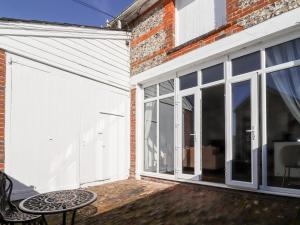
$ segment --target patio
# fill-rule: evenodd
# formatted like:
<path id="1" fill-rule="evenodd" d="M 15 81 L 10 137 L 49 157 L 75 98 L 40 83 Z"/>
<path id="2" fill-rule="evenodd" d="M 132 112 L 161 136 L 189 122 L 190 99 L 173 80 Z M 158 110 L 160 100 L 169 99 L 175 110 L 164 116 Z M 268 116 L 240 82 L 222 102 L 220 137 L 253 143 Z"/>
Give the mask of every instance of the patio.
<path id="1" fill-rule="evenodd" d="M 89 188 L 98 194 L 98 199 L 94 204 L 79 211 L 75 224 L 81 224 L 122 225 L 120 224 L 131 225 L 151 224 L 156 225 L 162 224 L 165 225 L 190 225 L 194 224 L 209 225 L 231 225 L 274 225 L 293 225 L 300 224 L 300 203 L 299 199 L 259 194 L 194 185 L 179 184 L 171 183 L 160 183 L 149 181 L 126 180 Z M 50 219 L 50 225 L 60 224 L 61 217 L 53 216 Z"/>

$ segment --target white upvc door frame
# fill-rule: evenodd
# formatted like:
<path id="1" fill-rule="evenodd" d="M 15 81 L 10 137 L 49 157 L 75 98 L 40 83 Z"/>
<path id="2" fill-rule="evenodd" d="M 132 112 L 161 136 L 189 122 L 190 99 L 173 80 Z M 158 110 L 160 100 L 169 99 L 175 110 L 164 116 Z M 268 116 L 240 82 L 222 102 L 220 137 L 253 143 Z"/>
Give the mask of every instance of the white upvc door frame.
<path id="1" fill-rule="evenodd" d="M 176 157 L 177 161 L 176 176 L 178 179 L 191 180 L 197 181 L 200 179 L 201 171 L 200 148 L 201 144 L 200 131 L 200 90 L 198 86 L 194 88 L 189 89 L 182 91 L 180 91 L 177 97 L 177 119 L 176 124 L 177 134 Z M 186 96 L 191 96 L 189 95 L 194 95 L 194 122 L 194 174 L 184 174 L 182 170 L 182 165 L 183 157 L 182 159 L 183 147 L 183 136 L 182 105 L 182 98 Z"/>
<path id="2" fill-rule="evenodd" d="M 226 185 L 233 186 L 248 189 L 258 189 L 258 161 L 259 139 L 259 114 L 258 83 L 258 72 L 251 72 L 244 75 L 235 76 L 230 78 L 226 84 L 226 121 L 227 119 L 226 128 L 226 137 L 227 141 L 226 146 Z M 251 173 L 252 177 L 251 182 L 237 181 L 232 179 L 232 162 L 233 156 L 232 152 L 233 148 L 232 139 L 232 84 L 241 82 L 250 80 L 251 84 L 251 131 L 252 129 L 251 147 L 252 151 L 251 156 Z"/>

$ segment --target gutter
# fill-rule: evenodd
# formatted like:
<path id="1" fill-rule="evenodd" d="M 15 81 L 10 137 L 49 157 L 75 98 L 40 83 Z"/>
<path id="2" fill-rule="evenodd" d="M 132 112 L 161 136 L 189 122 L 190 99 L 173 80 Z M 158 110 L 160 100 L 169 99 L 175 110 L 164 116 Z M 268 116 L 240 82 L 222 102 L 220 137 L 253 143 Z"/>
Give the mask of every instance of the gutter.
<path id="1" fill-rule="evenodd" d="M 159 1 L 160 0 L 135 0 L 132 4 L 119 15 L 108 23 L 108 26 L 111 27 L 117 27 L 118 25 L 118 21 L 121 21 L 123 27 L 129 23 L 135 19 L 149 8 Z"/>

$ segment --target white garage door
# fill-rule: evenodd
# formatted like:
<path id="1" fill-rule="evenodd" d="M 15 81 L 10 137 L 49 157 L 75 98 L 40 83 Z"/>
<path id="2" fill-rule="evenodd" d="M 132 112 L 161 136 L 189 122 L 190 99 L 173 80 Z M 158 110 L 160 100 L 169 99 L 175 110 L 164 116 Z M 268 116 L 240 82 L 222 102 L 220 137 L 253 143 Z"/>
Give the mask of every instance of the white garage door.
<path id="1" fill-rule="evenodd" d="M 42 192 L 70 188 L 77 188 L 80 184 L 108 180 L 120 179 L 128 177 L 129 139 L 128 119 L 129 95 L 124 91 L 81 77 L 29 60 L 15 56 L 8 75 L 9 88 L 7 88 L 7 101 L 9 105 L 6 120 L 7 127 L 6 146 L 6 172 L 18 183 L 14 193 L 21 195 L 28 191 L 28 187 L 32 187 L 38 192 Z"/>

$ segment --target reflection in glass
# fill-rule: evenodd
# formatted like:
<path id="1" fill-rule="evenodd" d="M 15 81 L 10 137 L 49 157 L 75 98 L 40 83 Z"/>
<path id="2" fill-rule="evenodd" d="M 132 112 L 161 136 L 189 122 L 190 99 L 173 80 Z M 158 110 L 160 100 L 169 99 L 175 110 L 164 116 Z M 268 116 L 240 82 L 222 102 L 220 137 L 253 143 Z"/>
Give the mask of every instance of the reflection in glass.
<path id="1" fill-rule="evenodd" d="M 207 181 L 218 183 L 225 183 L 225 115 L 224 92 L 224 85 L 220 85 L 213 87 L 202 89 L 202 180 Z"/>
<path id="2" fill-rule="evenodd" d="M 275 72 L 267 74 L 267 144 L 267 181 L 269 186 L 273 186 L 287 188 L 300 189 L 300 66 Z"/>
<path id="3" fill-rule="evenodd" d="M 149 172 L 157 172 L 157 103 L 158 102 L 154 101 L 153 102 L 145 103 L 144 108 L 144 171 Z"/>
<path id="4" fill-rule="evenodd" d="M 159 95 L 163 95 L 171 93 L 175 92 L 174 91 L 174 79 L 170 80 L 163 82 L 159 84 Z"/>
<path id="5" fill-rule="evenodd" d="M 159 101 L 159 171 L 160 173 L 169 174 L 174 174 L 174 97 L 170 97 L 170 98 L 163 99 Z"/>
<path id="6" fill-rule="evenodd" d="M 146 99 L 154 97 L 158 96 L 157 95 L 157 85 L 152 85 L 154 86 L 150 86 L 144 89 L 144 98 Z"/>
<path id="7" fill-rule="evenodd" d="M 197 74 L 198 76 L 197 72 L 194 72 L 187 75 L 183 76 L 182 76 L 179 78 L 180 82 L 180 90 L 184 90 L 190 88 L 195 87 L 199 84 L 197 82 L 198 78 L 197 80 Z"/>
<path id="8" fill-rule="evenodd" d="M 300 59 L 300 38 L 280 44 L 266 49 L 266 63 L 267 67 L 268 67 L 296 60 Z"/>
<path id="9" fill-rule="evenodd" d="M 232 72 L 233 76 L 234 76 L 246 73 L 260 69 L 261 69 L 261 58 L 260 53 L 259 51 L 240 57 L 236 58 L 232 60 Z"/>
<path id="10" fill-rule="evenodd" d="M 223 63 L 216 65 L 202 70 L 202 84 L 206 84 L 212 82 L 225 79 L 224 78 L 224 67 Z"/>
<path id="11" fill-rule="evenodd" d="M 232 149 L 233 153 L 232 158 L 232 179 L 239 181 L 251 182 L 251 134 L 246 131 L 251 129 L 251 87 L 250 89 L 251 84 L 249 80 L 241 82 L 232 84 Z"/>
<path id="12" fill-rule="evenodd" d="M 195 142 L 194 115 L 195 112 L 194 107 L 194 95 L 189 95 L 191 96 L 186 96 L 182 98 L 182 123 L 183 127 L 182 134 L 183 141 L 182 142 L 182 173 L 185 174 L 194 174 L 194 164 L 195 146 Z"/>

